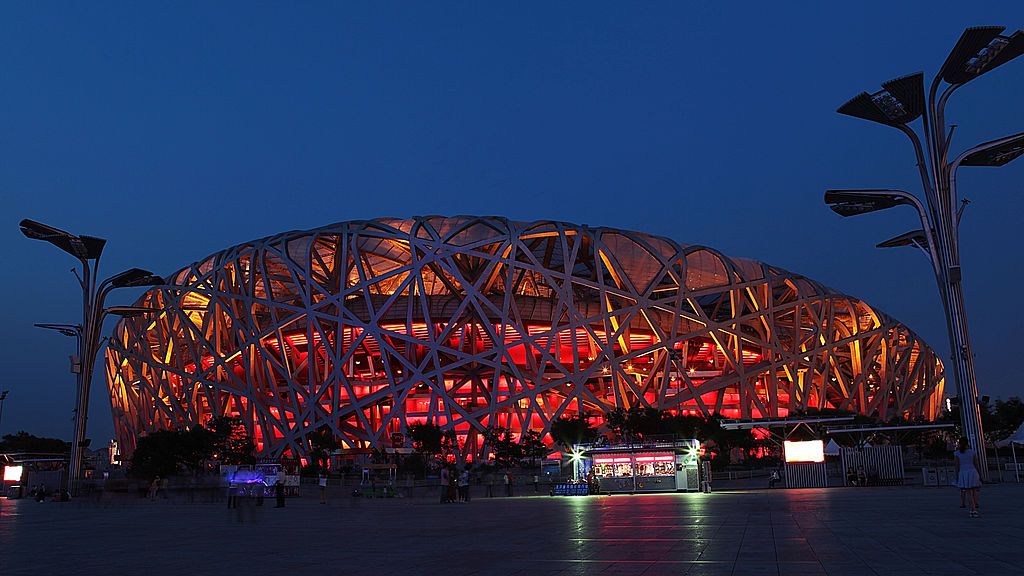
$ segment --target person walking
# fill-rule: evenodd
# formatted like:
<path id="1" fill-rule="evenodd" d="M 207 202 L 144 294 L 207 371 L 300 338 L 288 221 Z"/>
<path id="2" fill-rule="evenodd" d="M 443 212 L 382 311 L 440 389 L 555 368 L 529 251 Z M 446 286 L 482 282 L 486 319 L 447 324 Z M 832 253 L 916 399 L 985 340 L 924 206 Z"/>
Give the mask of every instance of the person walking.
<path id="1" fill-rule="evenodd" d="M 274 487 L 275 496 L 276 500 L 275 508 L 281 508 L 285 507 L 285 495 L 284 484 L 283 480 L 279 477 L 276 481 Z"/>
<path id="2" fill-rule="evenodd" d="M 151 501 L 155 501 L 159 490 L 161 485 L 161 480 L 159 476 L 156 476 L 149 486 L 149 491 L 148 496 Z"/>
<path id="3" fill-rule="evenodd" d="M 954 453 L 955 461 L 955 469 L 957 477 L 957 485 L 961 492 L 962 496 L 961 502 L 963 502 L 963 495 L 966 495 L 971 504 L 970 517 L 979 517 L 979 496 L 981 481 L 978 469 L 978 457 L 974 450 L 970 448 L 967 438 L 960 438 L 957 449 Z"/>
<path id="4" fill-rule="evenodd" d="M 320 504 L 326 504 L 327 478 L 325 473 L 321 472 L 318 479 L 320 498 Z"/>
<path id="5" fill-rule="evenodd" d="M 533 476 L 533 481 L 534 491 L 535 493 L 539 493 L 539 476 L 535 473 Z"/>
<path id="6" fill-rule="evenodd" d="M 469 492 L 470 484 L 470 474 L 468 469 L 464 469 L 459 475 L 458 484 L 459 500 L 468 503 L 470 500 Z"/>
<path id="7" fill-rule="evenodd" d="M 445 503 L 449 501 L 448 498 L 449 471 L 446 465 L 442 465 L 440 472 L 440 503 Z"/>
<path id="8" fill-rule="evenodd" d="M 454 468 L 449 471 L 449 480 L 447 495 L 447 501 L 453 503 L 458 501 L 458 470 Z"/>
<path id="9" fill-rule="evenodd" d="M 228 509 L 237 508 L 238 485 L 233 474 L 229 480 L 228 490 L 227 505 Z"/>
<path id="10" fill-rule="evenodd" d="M 504 480 L 506 492 L 506 496 L 510 497 L 513 496 L 513 488 L 512 484 L 513 480 L 512 476 L 510 472 L 506 471 L 504 475 Z"/>

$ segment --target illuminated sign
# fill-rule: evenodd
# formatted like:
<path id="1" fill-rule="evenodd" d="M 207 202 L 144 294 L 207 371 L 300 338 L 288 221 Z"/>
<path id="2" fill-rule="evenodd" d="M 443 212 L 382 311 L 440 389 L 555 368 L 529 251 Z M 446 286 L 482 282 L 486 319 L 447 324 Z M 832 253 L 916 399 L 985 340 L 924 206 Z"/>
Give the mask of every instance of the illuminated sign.
<path id="1" fill-rule="evenodd" d="M 22 476 L 23 468 L 20 464 L 16 466 L 5 466 L 3 474 L 3 481 L 8 482 L 20 482 Z"/>
<path id="2" fill-rule="evenodd" d="M 632 463 L 632 458 L 628 457 L 598 457 L 594 458 L 595 464 L 601 464 L 624 463 Z"/>
<path id="3" fill-rule="evenodd" d="M 589 486 L 585 483 L 580 483 L 578 484 L 556 484 L 553 488 L 553 495 L 558 496 L 584 496 L 589 495 Z"/>
<path id="4" fill-rule="evenodd" d="M 636 459 L 637 462 L 674 462 L 675 458 L 674 455 L 646 455 L 644 456 L 637 456 Z"/>
<path id="5" fill-rule="evenodd" d="M 811 441 L 785 441 L 784 446 L 785 462 L 824 462 L 824 446 L 822 440 L 813 440 Z"/>

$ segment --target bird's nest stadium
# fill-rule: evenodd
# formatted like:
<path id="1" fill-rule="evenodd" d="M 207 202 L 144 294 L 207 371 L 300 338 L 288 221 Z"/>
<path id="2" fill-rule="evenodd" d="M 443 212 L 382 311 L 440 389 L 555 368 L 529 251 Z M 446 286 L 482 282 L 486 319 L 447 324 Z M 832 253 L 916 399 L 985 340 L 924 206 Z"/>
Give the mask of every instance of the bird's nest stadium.
<path id="1" fill-rule="evenodd" d="M 420 217 L 342 222 L 313 230 L 290 232 L 228 248 L 171 275 L 164 286 L 147 291 L 136 304 L 158 310 L 151 316 L 122 319 L 110 339 L 104 366 L 121 450 L 131 453 L 140 432 L 199 425 L 216 416 L 239 416 L 249 428 L 261 457 L 307 457 L 307 435 L 326 425 L 347 448 L 385 448 L 413 422 L 430 422 L 455 431 L 465 454 L 482 454 L 485 429 L 497 426 L 548 433 L 552 422 L 563 416 L 591 415 L 597 423 L 610 409 L 640 406 L 691 414 L 744 418 L 779 417 L 807 409 L 840 408 L 881 417 L 936 417 L 943 392 L 943 365 L 934 352 L 911 330 L 869 305 L 805 277 L 757 261 L 727 257 L 713 249 L 641 233 L 551 221 L 517 222 L 497 217 Z"/>

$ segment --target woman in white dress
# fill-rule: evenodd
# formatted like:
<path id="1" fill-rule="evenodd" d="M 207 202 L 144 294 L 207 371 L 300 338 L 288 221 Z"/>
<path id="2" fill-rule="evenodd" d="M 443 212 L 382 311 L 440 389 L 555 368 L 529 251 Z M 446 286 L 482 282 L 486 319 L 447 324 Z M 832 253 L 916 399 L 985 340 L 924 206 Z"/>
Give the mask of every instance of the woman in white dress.
<path id="1" fill-rule="evenodd" d="M 957 485 L 961 492 L 963 501 L 963 495 L 968 496 L 971 504 L 970 517 L 978 517 L 979 497 L 981 482 L 978 470 L 978 459 L 976 453 L 970 447 L 966 438 L 961 438 L 958 444 L 958 448 L 954 453 L 957 478 Z"/>

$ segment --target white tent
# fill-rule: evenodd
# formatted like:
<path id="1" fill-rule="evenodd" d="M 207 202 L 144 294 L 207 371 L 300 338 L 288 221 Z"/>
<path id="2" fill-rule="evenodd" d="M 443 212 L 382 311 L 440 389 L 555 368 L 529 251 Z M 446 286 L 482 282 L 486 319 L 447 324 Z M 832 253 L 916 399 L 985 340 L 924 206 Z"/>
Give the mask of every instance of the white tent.
<path id="1" fill-rule="evenodd" d="M 996 447 L 1005 447 L 1014 444 L 1024 445 L 1024 422 L 1013 434 L 1012 434 L 1006 438 L 995 443 Z"/>
<path id="2" fill-rule="evenodd" d="M 1019 468 L 1015 451 L 1015 445 L 1024 445 L 1024 423 L 1022 423 L 1020 427 L 1012 434 L 1006 438 L 995 443 L 996 448 L 1007 447 L 1005 446 L 1010 445 L 1015 467 L 1015 477 L 1017 482 L 1020 482 L 1019 473 Z"/>
<path id="3" fill-rule="evenodd" d="M 824 455 L 835 456 L 840 454 L 840 446 L 834 439 L 830 439 L 824 449 Z"/>

